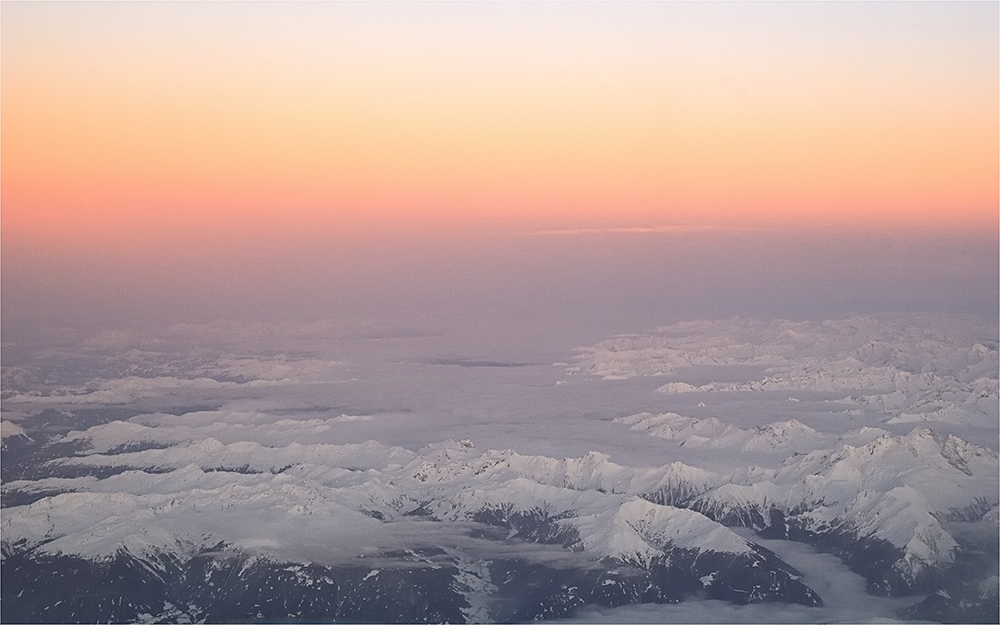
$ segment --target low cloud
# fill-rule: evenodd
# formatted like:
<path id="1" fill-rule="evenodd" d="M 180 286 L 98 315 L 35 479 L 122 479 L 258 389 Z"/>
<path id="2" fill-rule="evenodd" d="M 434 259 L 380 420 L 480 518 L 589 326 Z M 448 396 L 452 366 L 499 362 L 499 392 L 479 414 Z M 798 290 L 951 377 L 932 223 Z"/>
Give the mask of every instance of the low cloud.
<path id="1" fill-rule="evenodd" d="M 736 228 L 708 225 L 676 225 L 674 226 L 632 227 L 593 228 L 530 231 L 520 233 L 527 236 L 563 236 L 609 234 L 645 234 L 668 233 L 684 233 L 749 231 L 751 229 Z"/>

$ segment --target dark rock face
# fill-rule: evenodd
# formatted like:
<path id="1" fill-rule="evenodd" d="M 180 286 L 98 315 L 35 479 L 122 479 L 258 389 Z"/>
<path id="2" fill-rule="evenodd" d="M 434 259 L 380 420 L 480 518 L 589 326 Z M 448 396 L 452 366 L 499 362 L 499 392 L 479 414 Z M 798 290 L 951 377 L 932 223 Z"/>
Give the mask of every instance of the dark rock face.
<path id="1" fill-rule="evenodd" d="M 457 566 L 440 552 L 433 550 L 385 555 L 389 557 L 396 556 L 397 566 L 389 565 L 379 569 L 362 566 L 334 569 L 333 573 L 340 584 L 341 599 L 335 614 L 336 620 L 345 622 L 424 623 L 461 623 L 467 621 L 463 611 L 469 604 L 456 585 Z"/>
<path id="2" fill-rule="evenodd" d="M 777 601 L 812 606 L 820 606 L 824 603 L 817 593 L 799 581 L 800 573 L 782 561 L 770 551 L 757 547 L 752 555 L 740 555 L 711 552 L 693 556 L 692 567 L 700 579 L 706 576 L 713 576 L 707 587 L 709 598 L 720 599 L 742 604 Z"/>
<path id="3" fill-rule="evenodd" d="M 692 503 L 696 498 L 704 492 L 702 487 L 688 483 L 682 480 L 676 480 L 666 486 L 653 491 L 642 494 L 641 496 L 648 501 L 661 505 L 667 505 L 684 508 L 693 508 Z"/>
<path id="4" fill-rule="evenodd" d="M 0 584 L 3 600 L 0 604 L 0 620 L 7 622 L 70 623 L 75 622 L 136 622 L 141 614 L 166 615 L 170 612 L 167 581 L 179 572 L 170 559 L 166 558 L 157 563 L 163 568 L 155 568 L 125 552 L 120 552 L 110 559 L 99 562 L 64 556 L 35 557 L 30 553 L 6 554 L 0 565 Z"/>
<path id="5" fill-rule="evenodd" d="M 795 517 L 787 517 L 777 511 L 771 514 L 772 524 L 758 533 L 761 537 L 800 541 L 811 545 L 822 551 L 838 556 L 850 569 L 866 579 L 866 590 L 872 594 L 882 596 L 904 596 L 923 591 L 931 591 L 940 584 L 942 572 L 935 569 L 925 569 L 913 579 L 906 575 L 895 565 L 904 557 L 904 552 L 887 541 L 871 537 L 859 537 L 852 532 L 834 527 L 823 533 L 803 528 Z"/>
<path id="6" fill-rule="evenodd" d="M 168 583 L 168 593 L 177 605 L 183 606 L 192 619 L 208 622 L 250 622 L 258 620 L 285 620 L 294 622 L 307 618 L 320 618 L 337 613 L 338 586 L 327 569 L 313 565 L 275 563 L 266 559 L 235 556 L 198 556 L 185 563 L 178 577 Z"/>
<path id="7" fill-rule="evenodd" d="M 570 616 L 575 609 L 587 603 L 580 590 L 581 586 L 589 586 L 588 577 L 594 573 L 572 569 L 555 569 L 548 566 L 516 560 L 502 560 L 491 563 L 489 570 L 491 578 L 498 589 L 495 603 L 492 607 L 497 622 L 524 622 Z"/>
<path id="8" fill-rule="evenodd" d="M 700 513 L 717 522 L 728 527 L 744 527 L 756 530 L 767 527 L 766 514 L 755 506 L 735 506 L 723 505 L 701 499 L 695 499 L 685 506 Z"/>
<path id="9" fill-rule="evenodd" d="M 943 571 L 931 569 L 924 570 L 914 579 L 904 574 L 897 564 L 904 557 L 904 552 L 887 541 L 858 535 L 845 526 L 820 529 L 808 528 L 797 516 L 807 509 L 783 510 L 777 508 L 763 509 L 756 505 L 740 506 L 724 504 L 698 498 L 678 501 L 674 505 L 694 510 L 727 527 L 742 527 L 754 530 L 763 538 L 789 540 L 806 543 L 820 550 L 837 556 L 853 571 L 866 579 L 868 593 L 883 596 L 904 596 L 920 592 L 929 592 L 938 587 L 943 577 Z M 643 496 L 652 501 L 653 497 Z"/>
<path id="10" fill-rule="evenodd" d="M 952 585 L 948 590 L 942 590 L 930 595 L 917 604 L 898 611 L 900 617 L 906 619 L 915 619 L 948 623 L 1000 623 L 1000 599 L 995 584 L 990 588 L 983 588 L 982 584 L 974 585 Z"/>
<path id="11" fill-rule="evenodd" d="M 676 602 L 695 592 L 706 589 L 709 597 L 743 604 L 767 601 L 780 601 L 811 606 L 823 605 L 822 600 L 814 591 L 797 580 L 802 575 L 768 550 L 758 547 L 752 555 L 690 550 L 667 548 L 668 558 L 647 568 L 635 567 L 638 572 L 625 578 L 635 582 L 605 578 L 601 580 L 602 587 L 591 591 L 596 581 L 584 576 L 565 582 L 564 587 L 576 589 L 565 599 L 565 605 L 572 605 L 579 601 L 607 606 L 639 602 Z M 559 524 L 560 518 L 540 509 L 515 512 L 502 508 L 482 510 L 476 517 L 476 521 L 506 528 L 514 535 L 532 542 L 559 544 L 572 550 L 579 539 L 574 529 Z M 617 597 L 630 598 L 617 604 Z M 529 618 L 544 618 L 536 615 Z"/>
<path id="12" fill-rule="evenodd" d="M 579 541 L 579 534 L 574 528 L 558 523 L 565 517 L 554 515 L 540 508 L 524 511 L 514 510 L 512 506 L 486 507 L 474 515 L 473 520 L 480 523 L 507 529 L 511 537 L 516 537 L 531 542 L 546 544 L 556 544 L 566 547 L 570 547 Z"/>
<path id="13" fill-rule="evenodd" d="M 197 556 L 181 563 L 166 556 L 147 561 L 122 551 L 110 560 L 96 562 L 81 558 L 62 556 L 36 558 L 29 553 L 13 554 L 2 561 L 2 621 L 8 622 L 70 623 L 75 622 L 179 622 L 202 621 L 210 623 L 253 622 L 464 622 L 465 599 L 452 589 L 455 568 L 419 566 L 374 571 L 366 568 L 330 568 L 314 565 L 275 562 L 265 558 L 230 554 Z"/>
<path id="14" fill-rule="evenodd" d="M 581 560 L 579 565 L 533 562 L 517 558 L 473 559 L 432 549 L 380 554 L 378 568 L 358 560 L 336 567 L 279 562 L 229 551 L 222 544 L 216 550 L 184 559 L 167 554 L 139 558 L 123 549 L 107 560 L 93 561 L 79 557 L 42 555 L 33 550 L 7 550 L 0 565 L 3 622 L 352 622 L 412 623 L 485 621 L 518 622 L 571 616 L 576 609 L 587 604 L 614 606 L 638 603 L 675 603 L 696 594 L 741 603 L 776 601 L 822 606 L 821 598 L 797 580 L 797 573 L 766 550 L 742 554 L 673 549 L 661 560 L 642 566 L 609 559 L 599 562 Z M 474 562 L 480 586 L 480 611 L 470 613 L 469 570 L 459 561 Z M 556 540 L 559 534 L 548 534 L 519 516 L 523 531 Z"/>

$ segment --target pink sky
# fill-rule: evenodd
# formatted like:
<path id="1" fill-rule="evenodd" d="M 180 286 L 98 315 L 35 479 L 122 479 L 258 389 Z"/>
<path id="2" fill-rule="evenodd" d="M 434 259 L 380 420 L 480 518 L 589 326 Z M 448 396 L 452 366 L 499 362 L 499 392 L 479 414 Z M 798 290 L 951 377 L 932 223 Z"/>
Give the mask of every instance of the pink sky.
<path id="1" fill-rule="evenodd" d="M 502 254 L 486 264 L 518 261 L 504 257 L 526 232 L 634 233 L 759 232 L 865 237 L 886 233 L 910 241 L 941 235 L 993 249 L 1000 211 L 1000 68 L 996 3 L 635 3 L 538 4 L 422 3 L 5 3 L 2 26 L 2 204 L 4 292 L 25 306 L 54 301 L 82 276 L 107 297 L 121 284 L 125 300 L 144 297 L 160 281 L 174 285 L 176 300 L 194 292 L 243 294 L 253 284 L 279 291 L 290 283 L 328 280 L 343 292 L 370 267 L 420 283 L 422 272 L 477 266 L 476 255 Z M 619 239 L 573 248 L 584 256 Z"/>

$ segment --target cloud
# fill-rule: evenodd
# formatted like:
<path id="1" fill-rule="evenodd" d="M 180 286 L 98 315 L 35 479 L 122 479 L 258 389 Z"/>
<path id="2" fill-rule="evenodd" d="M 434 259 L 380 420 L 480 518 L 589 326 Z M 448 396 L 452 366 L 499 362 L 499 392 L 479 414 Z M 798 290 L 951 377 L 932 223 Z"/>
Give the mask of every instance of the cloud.
<path id="1" fill-rule="evenodd" d="M 348 422 L 371 421 L 375 418 L 371 415 L 355 415 L 343 414 L 331 420 L 339 423 Z"/>
<path id="2" fill-rule="evenodd" d="M 717 321 L 685 322 L 657 328 L 653 334 L 619 336 L 578 350 L 577 364 L 567 370 L 615 380 L 636 377 L 686 377 L 696 367 L 711 367 L 724 375 L 725 367 L 746 367 L 740 380 L 696 384 L 676 379 L 659 386 L 658 392 L 675 397 L 682 394 L 703 398 L 718 392 L 758 392 L 831 393 L 830 401 L 884 412 L 879 420 L 891 424 L 930 422 L 987 428 L 996 423 L 998 353 L 983 336 L 996 333 L 996 327 L 985 331 L 968 320 L 934 320 L 903 316 L 863 316 L 819 322 L 778 320 L 767 323 L 739 318 Z M 800 397 L 785 397 L 798 404 Z"/>
<path id="3" fill-rule="evenodd" d="M 520 233 L 525 236 L 567 236 L 609 234 L 656 234 L 663 233 L 672 234 L 677 233 L 682 234 L 686 233 L 752 231 L 756 231 L 753 229 L 728 227 L 708 225 L 676 225 L 672 226 L 636 227 L 588 228 L 555 230 L 528 231 Z"/>
<path id="4" fill-rule="evenodd" d="M 676 604 L 652 604 L 634 605 L 612 608 L 589 606 L 580 609 L 573 618 L 554 621 L 565 623 L 851 623 L 900 622 L 894 611 L 917 602 L 915 597 L 891 598 L 870 595 L 864 591 L 864 578 L 849 570 L 836 556 L 816 552 L 807 545 L 788 541 L 766 540 L 754 536 L 752 540 L 775 553 L 802 573 L 804 583 L 818 592 L 824 600 L 823 607 L 807 607 L 791 604 L 774 603 L 741 605 L 715 600 L 687 601 Z"/>
<path id="5" fill-rule="evenodd" d="M 219 320 L 201 324 L 180 323 L 169 326 L 164 332 L 165 337 L 177 339 L 189 339 L 239 345 L 251 342 L 260 345 L 286 347 L 294 340 L 374 339 L 395 338 L 417 338 L 437 335 L 440 331 L 433 328 L 429 329 L 411 319 L 403 318 L 396 319 L 364 317 L 332 318 L 309 321 L 288 320 L 271 322 L 257 321 Z"/>
<path id="6" fill-rule="evenodd" d="M 133 330 L 106 330 L 94 334 L 85 339 L 84 343 L 85 347 L 103 350 L 117 350 L 163 348 L 165 341 Z"/>
<path id="7" fill-rule="evenodd" d="M 222 382 L 208 378 L 183 379 L 172 377 L 141 378 L 132 377 L 110 380 L 101 383 L 97 389 L 87 388 L 61 388 L 48 393 L 22 393 L 12 396 L 9 401 L 16 403 L 62 405 L 77 404 L 125 404 L 139 399 L 171 393 L 180 390 L 215 390 L 240 386 L 232 382 Z M 246 384 L 261 385 L 265 381 L 254 381 Z"/>

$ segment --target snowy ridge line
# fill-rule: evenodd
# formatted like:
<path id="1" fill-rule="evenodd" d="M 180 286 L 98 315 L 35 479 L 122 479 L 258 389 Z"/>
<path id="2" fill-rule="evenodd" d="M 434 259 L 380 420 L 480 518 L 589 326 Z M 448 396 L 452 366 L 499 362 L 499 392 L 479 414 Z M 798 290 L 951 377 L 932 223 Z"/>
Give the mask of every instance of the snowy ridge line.
<path id="1" fill-rule="evenodd" d="M 56 461 L 62 467 L 118 466 L 125 470 L 98 480 L 92 476 L 13 482 L 4 489 L 47 491 L 58 488 L 76 491 L 46 496 L 30 505 L 8 508 L 2 525 L 5 544 L 37 545 L 46 552 L 107 557 L 123 544 L 136 554 L 165 549 L 179 540 L 219 542 L 281 554 L 321 544 L 332 536 L 356 536 L 349 544 L 388 548 L 400 540 L 399 532 L 418 532 L 411 515 L 422 509 L 440 521 L 480 521 L 482 511 L 509 505 L 520 511 L 555 510 L 575 532 L 574 545 L 596 558 L 610 557 L 649 565 L 668 545 L 712 551 L 747 552 L 747 543 L 727 529 L 701 515 L 590 487 L 600 482 L 621 491 L 641 485 L 656 486 L 682 466 L 646 471 L 639 478 L 598 454 L 560 461 L 501 452 L 479 452 L 467 441 L 436 444 L 406 464 L 395 463 L 400 451 L 374 443 L 342 446 L 293 444 L 277 450 L 246 442 L 224 445 L 213 439 L 170 447 L 109 455 L 93 454 Z M 218 470 L 214 467 L 245 462 L 252 467 L 273 463 L 274 457 L 299 459 L 283 471 Z M 160 468 L 172 462 L 180 466 L 169 472 L 147 472 L 142 468 Z M 286 545 L 275 541 L 274 536 L 295 537 Z M 197 514 L 197 536 L 187 526 Z M 616 531 L 604 532 L 602 521 L 609 521 Z M 548 485 L 524 475 L 561 484 Z M 255 518 L 252 527 L 241 519 Z M 353 466 L 365 460 L 368 468 Z"/>
<path id="2" fill-rule="evenodd" d="M 747 430 L 727 426 L 720 429 L 715 419 L 704 423 L 672 413 L 657 415 L 646 413 L 615 420 L 658 437 L 681 438 L 684 445 L 722 446 L 743 450 L 763 448 L 761 438 L 775 450 L 797 450 L 778 470 L 751 467 L 731 475 L 727 483 L 698 495 L 683 504 L 725 524 L 768 530 L 778 514 L 786 537 L 790 526 L 801 539 L 833 532 L 850 534 L 859 539 L 877 539 L 898 548 L 902 554 L 892 568 L 905 580 L 916 580 L 927 570 L 952 563 L 960 546 L 942 522 L 957 515 L 968 521 L 989 523 L 988 510 L 997 504 L 999 486 L 997 453 L 952 435 L 940 435 L 920 426 L 905 436 L 895 436 L 876 428 L 862 428 L 840 437 L 820 436 L 802 424 L 784 423 Z M 700 437 L 690 432 L 719 431 L 719 438 Z"/>
<path id="3" fill-rule="evenodd" d="M 981 377 L 996 377 L 998 359 L 996 349 L 983 344 L 979 338 L 983 330 L 970 325 L 962 327 L 956 319 L 922 320 L 917 325 L 907 316 L 897 318 L 858 317 L 820 322 L 779 320 L 768 322 L 739 318 L 716 321 L 684 322 L 657 328 L 654 334 L 620 336 L 580 350 L 576 371 L 601 375 L 630 376 L 662 374 L 697 365 L 762 365 L 772 367 L 810 363 L 830 363 L 853 360 L 866 367 L 881 367 L 914 374 L 933 373 L 969 382 Z M 997 330 L 990 329 L 994 338 Z"/>
<path id="4" fill-rule="evenodd" d="M 138 552 L 165 548 L 177 541 L 217 541 L 291 557 L 288 548 L 323 544 L 322 536 L 341 535 L 349 527 L 356 545 L 389 546 L 388 537 L 407 543 L 408 521 L 421 513 L 439 521 L 509 523 L 513 512 L 545 530 L 512 527 L 512 536 L 546 537 L 599 558 L 610 557 L 645 565 L 669 555 L 665 547 L 744 553 L 748 544 L 723 526 L 732 525 L 765 530 L 777 523 L 803 535 L 821 535 L 828 531 L 887 542 L 900 552 L 892 566 L 903 579 L 915 580 L 928 570 L 953 563 L 959 544 L 942 522 L 956 511 L 984 510 L 982 523 L 997 503 L 998 465 L 996 453 L 953 436 L 918 427 L 903 437 L 872 428 L 855 431 L 829 447 L 789 455 L 781 469 L 747 468 L 721 475 L 677 462 L 654 468 L 626 467 L 597 452 L 564 459 L 521 455 L 509 450 L 479 450 L 469 441 L 445 441 L 414 452 L 373 442 L 355 445 L 298 444 L 274 449 L 246 441 L 224 444 L 213 438 L 163 448 L 111 454 L 91 453 L 52 462 L 65 470 L 116 467 L 122 470 L 99 480 L 91 475 L 5 483 L 4 491 L 47 494 L 31 505 L 8 508 L 2 525 L 5 543 L 41 546 L 45 551 L 100 557 L 125 543 Z M 619 420 L 627 426 L 698 428 L 698 424 L 676 414 L 641 414 Z M 826 441 L 808 427 L 785 423 L 765 429 L 768 442 L 777 431 L 792 441 Z M 135 429 L 120 422 L 90 428 L 105 448 L 113 443 L 112 431 L 131 441 Z M 761 428 L 750 431 L 725 427 L 719 439 L 746 443 L 745 434 L 759 437 Z M 190 514 L 198 514 L 199 535 L 191 535 Z M 233 519 L 262 518 L 253 528 Z M 70 440 L 88 440 L 88 431 L 67 435 Z M 287 546 L 273 536 L 295 537 Z"/>
<path id="5" fill-rule="evenodd" d="M 693 367 L 755 366 L 761 378 L 747 381 L 694 384 L 679 379 L 662 384 L 656 391 L 666 394 L 722 392 L 798 391 L 842 393 L 844 403 L 885 411 L 889 423 L 913 423 L 937 421 L 992 428 L 1000 414 L 998 349 L 982 337 L 985 331 L 950 320 L 911 325 L 906 317 L 895 319 L 858 317 L 821 322 L 776 321 L 768 323 L 737 318 L 721 321 L 688 322 L 658 328 L 654 334 L 621 336 L 581 349 L 569 372 L 619 379 L 641 376 L 676 376 Z"/>
<path id="6" fill-rule="evenodd" d="M 870 429 L 859 429 L 840 436 L 821 433 L 795 419 L 772 423 L 748 429 L 726 424 L 713 417 L 701 418 L 689 417 L 674 413 L 653 414 L 648 412 L 614 419 L 612 422 L 630 426 L 632 430 L 642 432 L 655 437 L 678 441 L 679 446 L 761 452 L 778 452 L 783 454 L 806 451 L 832 446 L 843 440 L 854 440 L 858 437 L 871 436 Z M 882 429 L 878 433 L 887 433 Z"/>
<path id="7" fill-rule="evenodd" d="M 30 440 L 25 430 L 18 424 L 8 420 L 2 420 L 0 423 L 0 438 L 5 439 L 12 437 L 21 437 Z"/>
<path id="8" fill-rule="evenodd" d="M 116 356 L 133 365 L 124 368 L 121 362 L 110 359 L 105 377 L 95 378 L 82 385 L 62 386 L 45 391 L 31 390 L 9 393 L 4 402 L 33 405 L 124 404 L 140 399 L 182 391 L 263 388 L 294 384 L 318 384 L 343 381 L 345 363 L 340 361 L 282 355 L 264 358 L 223 354 L 204 355 L 194 361 L 171 354 L 132 350 Z M 15 368 L 4 367 L 5 378 L 14 382 L 10 389 L 24 385 L 17 383 L 18 374 L 26 376 Z"/>

